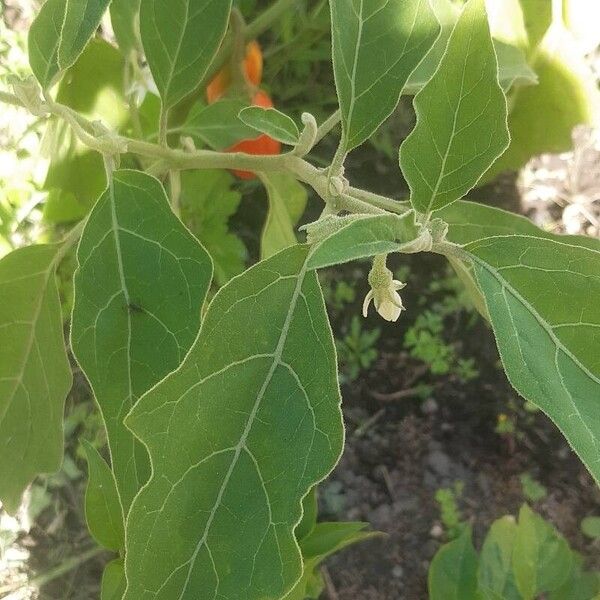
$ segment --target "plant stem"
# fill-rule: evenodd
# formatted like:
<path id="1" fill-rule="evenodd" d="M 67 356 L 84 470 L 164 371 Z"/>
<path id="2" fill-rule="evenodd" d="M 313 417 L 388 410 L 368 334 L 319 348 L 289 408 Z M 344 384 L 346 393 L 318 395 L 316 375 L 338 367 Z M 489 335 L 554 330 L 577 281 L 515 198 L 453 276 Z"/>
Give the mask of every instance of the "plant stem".
<path id="1" fill-rule="evenodd" d="M 327 119 L 319 126 L 314 144 L 315 145 L 319 143 L 322 139 L 328 135 L 333 128 L 341 121 L 341 111 L 338 109 Z"/>

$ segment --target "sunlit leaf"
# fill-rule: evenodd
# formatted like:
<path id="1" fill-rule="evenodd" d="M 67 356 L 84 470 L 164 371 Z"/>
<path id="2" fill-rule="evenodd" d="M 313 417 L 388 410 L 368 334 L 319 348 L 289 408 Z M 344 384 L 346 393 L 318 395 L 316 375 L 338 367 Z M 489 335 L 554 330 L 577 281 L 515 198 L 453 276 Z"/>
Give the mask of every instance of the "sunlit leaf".
<path id="1" fill-rule="evenodd" d="M 60 469 L 63 453 L 63 415 L 64 401 L 73 381 L 64 343 L 62 317 L 55 277 L 55 271 L 59 257 L 59 246 L 40 245 L 22 248 L 7 255 L 0 262 L 0 451 L 0 500 L 11 514 L 18 509 L 24 489 L 38 473 L 49 473 Z"/>
<path id="2" fill-rule="evenodd" d="M 439 26 L 427 0 L 330 0 L 331 10 L 334 72 L 344 131 L 344 150 L 349 151 L 367 140 L 397 106 L 399 98 L 409 76 L 428 51 L 438 34 Z"/>
<path id="3" fill-rule="evenodd" d="M 78 250 L 78 269 L 75 275 L 75 297 L 72 324 L 72 345 L 74 353 L 89 381 L 102 412 L 106 425 L 113 469 L 123 508 L 126 512 L 134 496 L 149 476 L 149 462 L 145 451 L 123 424 L 123 418 L 141 395 L 180 364 L 193 341 L 199 327 L 201 310 L 212 275 L 210 259 L 205 251 L 172 213 L 162 186 L 153 177 L 134 171 L 118 171 L 111 186 L 101 197 L 88 219 Z"/>
<path id="4" fill-rule="evenodd" d="M 468 0 L 450 38 L 447 49 L 436 72 L 414 100 L 418 123 L 402 145 L 400 156 L 401 167 L 411 189 L 411 201 L 414 208 L 424 214 L 440 209 L 465 195 L 509 144 L 506 122 L 506 100 L 498 82 L 496 57 L 491 39 L 483 0 Z"/>

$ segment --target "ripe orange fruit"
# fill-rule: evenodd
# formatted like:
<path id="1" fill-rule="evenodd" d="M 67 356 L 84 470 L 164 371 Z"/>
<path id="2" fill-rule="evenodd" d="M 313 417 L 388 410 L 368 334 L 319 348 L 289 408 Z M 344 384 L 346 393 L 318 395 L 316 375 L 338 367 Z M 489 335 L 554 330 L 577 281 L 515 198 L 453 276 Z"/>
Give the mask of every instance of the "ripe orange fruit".
<path id="1" fill-rule="evenodd" d="M 256 40 L 254 40 L 247 44 L 243 68 L 245 77 L 250 85 L 259 86 L 262 79 L 263 65 L 263 58 L 260 46 Z M 232 81 L 231 65 L 226 65 L 217 74 L 208 85 L 206 89 L 207 100 L 209 104 L 214 102 L 224 95 L 230 86 Z"/>

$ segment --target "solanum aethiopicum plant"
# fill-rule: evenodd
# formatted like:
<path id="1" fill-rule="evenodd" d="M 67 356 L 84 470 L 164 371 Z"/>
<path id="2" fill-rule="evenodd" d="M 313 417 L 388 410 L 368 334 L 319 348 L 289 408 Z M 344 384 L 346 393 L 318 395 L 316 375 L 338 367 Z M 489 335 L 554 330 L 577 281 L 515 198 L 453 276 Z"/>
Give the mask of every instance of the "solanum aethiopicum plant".
<path id="1" fill-rule="evenodd" d="M 90 530 L 100 545 L 119 554 L 107 568 L 105 597 L 133 600 L 203 598 L 228 600 L 299 599 L 316 596 L 322 584 L 317 566 L 328 554 L 363 536 L 364 524 L 316 524 L 315 486 L 328 476 L 342 454 L 344 436 L 335 351 L 316 271 L 354 260 L 374 259 L 369 300 L 387 321 L 401 319 L 400 284 L 385 267 L 387 255 L 432 252 L 448 257 L 495 335 L 504 368 L 514 388 L 555 422 L 595 478 L 600 478 L 600 358 L 596 332 L 600 325 L 600 247 L 598 240 L 551 235 L 519 216 L 462 200 L 505 150 L 509 142 L 505 91 L 514 81 L 536 83 L 518 47 L 499 53 L 492 38 L 484 0 L 468 0 L 460 10 L 449 0 L 362 0 L 359 11 L 349 0 L 331 0 L 332 65 L 339 108 L 320 124 L 306 111 L 301 126 L 258 91 L 260 68 L 247 72 L 241 50 L 295 4 L 293 0 L 278 0 L 248 26 L 230 2 L 142 0 L 138 6 L 113 0 L 110 16 L 120 25 L 131 15 L 132 40 L 116 27 L 124 61 L 146 60 L 161 98 L 157 127 L 143 127 L 151 112 L 124 88 L 120 107 L 130 104 L 130 117 L 114 123 L 109 116 L 76 111 L 94 105 L 85 84 L 64 92 L 107 8 L 108 0 L 47 0 L 30 30 L 29 50 L 33 79 L 13 81 L 13 92 L 1 91 L 0 100 L 25 108 L 39 118 L 64 121 L 81 149 L 104 164 L 107 187 L 86 216 L 61 243 L 20 248 L 0 261 L 0 328 L 10 343 L 0 345 L 0 499 L 11 512 L 17 510 L 23 490 L 37 473 L 58 469 L 62 455 L 62 411 L 72 376 L 65 345 L 55 273 L 66 252 L 78 246 L 70 336 L 72 351 L 93 392 L 107 432 L 106 458 L 86 447 L 90 467 L 86 511 Z M 225 227 L 210 227 L 203 246 L 179 218 L 180 198 L 200 204 L 208 222 L 239 200 L 224 170 L 258 173 L 269 195 L 269 211 L 261 239 L 261 261 L 230 280 L 207 302 L 214 266 L 231 240 Z M 390 115 L 407 89 L 415 94 L 416 126 L 400 147 L 400 166 L 411 190 L 405 203 L 351 185 L 344 167 L 348 154 L 371 137 Z M 212 104 L 198 103 L 183 124 L 173 117 L 184 99 L 197 96 L 223 64 L 237 65 L 229 91 L 239 83 L 246 96 L 224 94 Z M 324 202 L 321 218 L 306 227 L 306 243 L 299 243 L 295 229 L 306 204 L 306 185 Z M 312 149 L 341 122 L 341 134 L 335 156 L 326 168 L 311 163 Z M 256 135 L 275 139 L 265 155 L 257 153 Z M 553 29 L 561 25 L 562 11 L 556 2 Z M 291 147 L 284 154 L 274 142 Z"/>

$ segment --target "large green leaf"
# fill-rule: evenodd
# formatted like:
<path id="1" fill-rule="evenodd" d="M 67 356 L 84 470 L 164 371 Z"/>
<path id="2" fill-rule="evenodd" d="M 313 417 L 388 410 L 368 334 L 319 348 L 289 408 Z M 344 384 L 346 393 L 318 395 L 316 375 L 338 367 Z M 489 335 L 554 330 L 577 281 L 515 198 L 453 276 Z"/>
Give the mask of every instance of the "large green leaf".
<path id="1" fill-rule="evenodd" d="M 64 344 L 62 317 L 55 277 L 55 271 L 60 255 L 59 246 L 42 245 L 22 248 L 7 255 L 0 262 L 0 498 L 5 508 L 11 513 L 17 511 L 23 490 L 37 474 L 56 471 L 60 467 L 63 453 L 63 410 L 65 398 L 71 386 L 72 375 Z"/>
<path id="2" fill-rule="evenodd" d="M 411 189 L 411 202 L 416 210 L 425 213 L 440 209 L 463 196 L 477 183 L 481 176 L 508 145 L 508 134 L 506 122 L 506 101 L 498 80 L 496 56 L 491 39 L 483 0 L 470 0 L 465 6 L 450 37 L 446 51 L 436 72 L 414 100 L 418 123 L 401 147 L 400 157 L 401 167 Z"/>
<path id="3" fill-rule="evenodd" d="M 568 580 L 573 564 L 573 554 L 567 542 L 551 525 L 530 509 L 527 505 L 523 505 L 519 514 L 519 520 L 514 542 L 512 561 L 516 583 L 519 590 L 525 600 L 532 600 L 541 594 L 558 589 Z"/>
<path id="4" fill-rule="evenodd" d="M 75 295 L 71 335 L 73 352 L 90 382 L 106 423 L 112 466 L 125 514 L 132 499 L 149 475 L 149 463 L 145 451 L 123 424 L 123 418 L 141 395 L 180 364 L 193 342 L 199 326 L 201 309 L 212 277 L 211 261 L 206 252 L 172 213 L 162 186 L 153 177 L 134 171 L 117 171 L 107 191 L 103 194 L 89 217 L 78 250 L 78 269 L 75 275 Z"/>
<path id="5" fill-rule="evenodd" d="M 596 479 L 600 480 L 600 356 L 597 350 L 600 340 L 600 304 L 596 301 L 600 293 L 600 251 L 548 239 L 524 235 L 512 235 L 487 238 L 465 245 L 466 249 L 472 258 L 475 275 L 486 302 L 504 367 L 513 386 L 525 398 L 542 409 L 557 425 Z"/>
<path id="6" fill-rule="evenodd" d="M 31 67 L 38 80 L 44 89 L 50 88 L 60 73 L 73 65 L 98 27 L 110 0 L 81 0 L 77 2 L 71 2 L 67 0 L 47 0 L 31 26 L 29 33 L 29 58 Z"/>
<path id="7" fill-rule="evenodd" d="M 429 600 L 478 600 L 477 581 L 478 558 L 471 539 L 472 535 L 471 528 L 467 527 L 460 537 L 443 546 L 434 557 L 430 566 L 428 577 Z"/>
<path id="8" fill-rule="evenodd" d="M 188 598 L 257 599 L 282 597 L 302 575 L 302 561 L 293 530 L 301 518 L 301 500 L 314 485 L 328 475 L 340 456 L 343 438 L 334 346 L 316 274 L 308 269 L 309 246 L 294 246 L 256 265 L 221 289 L 208 308 L 198 339 L 181 367 L 149 392 L 136 405 L 125 422 L 148 448 L 153 464 L 152 478 L 132 504 L 127 524 L 127 600 Z"/>
<path id="9" fill-rule="evenodd" d="M 283 249 L 297 243 L 295 229 L 306 208 L 307 200 L 307 193 L 305 187 L 292 176 L 286 173 L 275 173 L 261 173 L 260 177 L 267 192 L 269 206 L 266 220 L 261 237 L 261 259 L 268 258 Z"/>
<path id="10" fill-rule="evenodd" d="M 194 89 L 207 72 L 226 31 L 231 8 L 232 0 L 142 0 L 140 10 L 140 27 L 141 39 L 149 66 L 165 107 L 170 108 Z"/>
<path id="11" fill-rule="evenodd" d="M 114 475 L 105 461 L 94 447 L 88 442 L 84 442 L 84 448 L 88 464 L 88 481 L 85 498 L 85 507 L 86 521 L 90 532 L 96 541 L 106 548 L 115 551 L 122 551 L 124 547 L 124 518 Z"/>
<path id="12" fill-rule="evenodd" d="M 484 600 L 523 600 L 516 587 L 512 566 L 513 550 L 517 532 L 517 523 L 511 515 L 499 519 L 493 523 L 485 539 L 480 556 L 478 572 L 478 583 L 480 592 Z"/>
<path id="13" fill-rule="evenodd" d="M 181 173 L 181 196 L 180 200 L 183 218 L 185 222 L 209 253 L 214 263 L 214 274 L 216 283 L 221 286 L 244 270 L 247 251 L 241 239 L 230 230 L 228 224 L 230 218 L 237 210 L 241 200 L 241 194 L 233 189 L 233 177 L 224 170 L 204 170 L 200 171 L 186 171 Z"/>
<path id="14" fill-rule="evenodd" d="M 364 142 L 394 110 L 409 76 L 431 47 L 439 31 L 439 26 L 427 0 L 330 0 L 332 25 L 334 74 L 342 116 L 344 150 L 348 151 Z"/>

